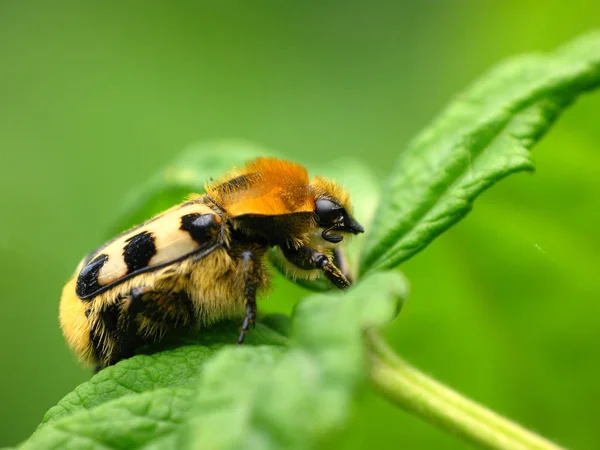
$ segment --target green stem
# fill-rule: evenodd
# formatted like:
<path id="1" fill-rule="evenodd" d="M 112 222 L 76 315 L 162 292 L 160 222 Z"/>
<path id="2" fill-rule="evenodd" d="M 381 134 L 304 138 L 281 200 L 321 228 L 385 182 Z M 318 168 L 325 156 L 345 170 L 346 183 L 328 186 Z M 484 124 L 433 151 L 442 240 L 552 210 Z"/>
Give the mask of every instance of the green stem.
<path id="1" fill-rule="evenodd" d="M 377 389 L 388 399 L 409 411 L 417 414 L 434 425 L 445 429 L 486 448 L 507 450 L 512 449 L 563 450 L 559 446 L 511 421 L 468 399 L 422 373 L 399 358 L 388 346 L 376 331 L 370 330 L 367 334 L 367 339 L 371 364 L 370 371 L 371 379 Z"/>

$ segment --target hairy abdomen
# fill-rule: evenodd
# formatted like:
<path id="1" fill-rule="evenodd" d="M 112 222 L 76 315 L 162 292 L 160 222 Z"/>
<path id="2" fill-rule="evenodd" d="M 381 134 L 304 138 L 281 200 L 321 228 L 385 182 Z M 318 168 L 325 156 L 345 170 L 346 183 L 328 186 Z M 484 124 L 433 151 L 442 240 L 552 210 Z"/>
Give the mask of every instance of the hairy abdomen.
<path id="1" fill-rule="evenodd" d="M 81 301 L 75 293 L 75 281 L 71 280 L 65 287 L 61 301 L 60 314 L 61 325 L 69 346 L 83 362 L 98 364 L 102 367 L 132 355 L 134 351 L 142 345 L 159 341 L 173 330 L 200 330 L 206 326 L 223 319 L 243 316 L 245 312 L 244 290 L 245 286 L 243 263 L 234 250 L 229 252 L 223 248 L 218 248 L 195 262 L 193 257 L 156 271 L 138 275 L 91 299 Z M 261 289 L 267 286 L 267 277 L 261 263 L 256 273 L 257 281 Z"/>

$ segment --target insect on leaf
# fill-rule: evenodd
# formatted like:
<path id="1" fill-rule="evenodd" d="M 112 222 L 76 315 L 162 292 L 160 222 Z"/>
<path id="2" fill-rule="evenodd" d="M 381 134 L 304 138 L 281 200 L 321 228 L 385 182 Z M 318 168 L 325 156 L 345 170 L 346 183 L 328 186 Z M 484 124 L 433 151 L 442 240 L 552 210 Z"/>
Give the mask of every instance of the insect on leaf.
<path id="1" fill-rule="evenodd" d="M 437 119 L 411 142 L 401 154 L 384 189 L 385 194 L 361 255 L 361 272 L 394 267 L 423 249 L 436 237 L 467 214 L 475 198 L 486 189 L 509 174 L 533 168 L 530 150 L 548 130 L 563 110 L 581 94 L 600 85 L 600 33 L 593 33 L 577 40 L 548 55 L 531 55 L 510 60 L 490 71 L 447 107 Z"/>
<path id="2" fill-rule="evenodd" d="M 205 332 L 193 343 L 150 355 L 138 355 L 105 369 L 66 397 L 47 413 L 45 422 L 21 448 L 76 449 L 176 448 L 247 449 L 306 448 L 314 445 L 345 422 L 356 391 L 365 377 L 366 357 L 362 336 L 365 328 L 383 325 L 393 319 L 406 293 L 406 286 L 401 274 L 390 272 L 371 275 L 345 294 L 338 292 L 312 295 L 300 303 L 293 317 L 289 340 L 278 331 L 288 328 L 282 318 L 270 318 L 260 323 L 248 337 L 248 346 L 219 348 L 223 342 L 231 342 L 238 330 L 238 323 L 227 323 Z"/>

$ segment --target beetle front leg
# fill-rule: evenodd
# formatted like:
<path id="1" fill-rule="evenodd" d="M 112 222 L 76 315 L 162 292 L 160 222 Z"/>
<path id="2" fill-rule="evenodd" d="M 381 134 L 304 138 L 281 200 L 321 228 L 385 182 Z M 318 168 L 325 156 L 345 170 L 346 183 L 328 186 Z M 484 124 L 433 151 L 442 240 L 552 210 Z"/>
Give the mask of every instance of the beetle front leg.
<path id="1" fill-rule="evenodd" d="M 347 279 L 350 284 L 354 284 L 350 274 L 350 266 L 346 254 L 343 247 L 335 247 L 333 254 L 333 263 L 339 268 L 342 273 Z"/>
<path id="2" fill-rule="evenodd" d="M 283 253 L 288 260 L 300 268 L 307 270 L 316 269 L 321 270 L 329 281 L 334 285 L 340 289 L 346 289 L 352 285 L 350 281 L 340 269 L 323 253 L 309 247 L 303 246 L 296 249 L 283 249 Z"/>

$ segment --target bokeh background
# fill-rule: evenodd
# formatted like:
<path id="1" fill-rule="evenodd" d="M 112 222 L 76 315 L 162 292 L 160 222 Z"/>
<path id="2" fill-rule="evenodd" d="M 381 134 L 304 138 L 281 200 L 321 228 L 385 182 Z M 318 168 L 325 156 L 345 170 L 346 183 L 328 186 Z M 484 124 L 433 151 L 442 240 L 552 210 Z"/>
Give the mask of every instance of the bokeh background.
<path id="1" fill-rule="evenodd" d="M 78 366 L 65 345 L 56 319 L 60 290 L 82 255 L 104 240 L 126 193 L 147 179 L 187 145 L 207 138 L 242 137 L 278 150 L 291 159 L 319 164 L 343 155 L 356 156 L 383 178 L 402 147 L 460 90 L 498 60 L 517 53 L 548 50 L 600 24 L 600 3 L 596 0 L 425 1 L 229 2 L 205 7 L 204 2 L 27 2 L 0 0 L 0 394 L 0 446 L 17 444 L 32 432 L 46 410 L 91 374 Z M 581 99 L 534 150 L 538 173 L 515 175 L 483 195 L 467 218 L 402 267 L 412 283 L 412 296 L 387 334 L 395 348 L 409 361 L 469 396 L 571 448 L 600 448 L 597 408 L 600 400 L 600 260 L 600 93 Z M 366 390 L 342 439 L 343 448 L 462 448 L 465 444 L 386 403 Z M 274 299 L 266 309 L 281 308 Z"/>

